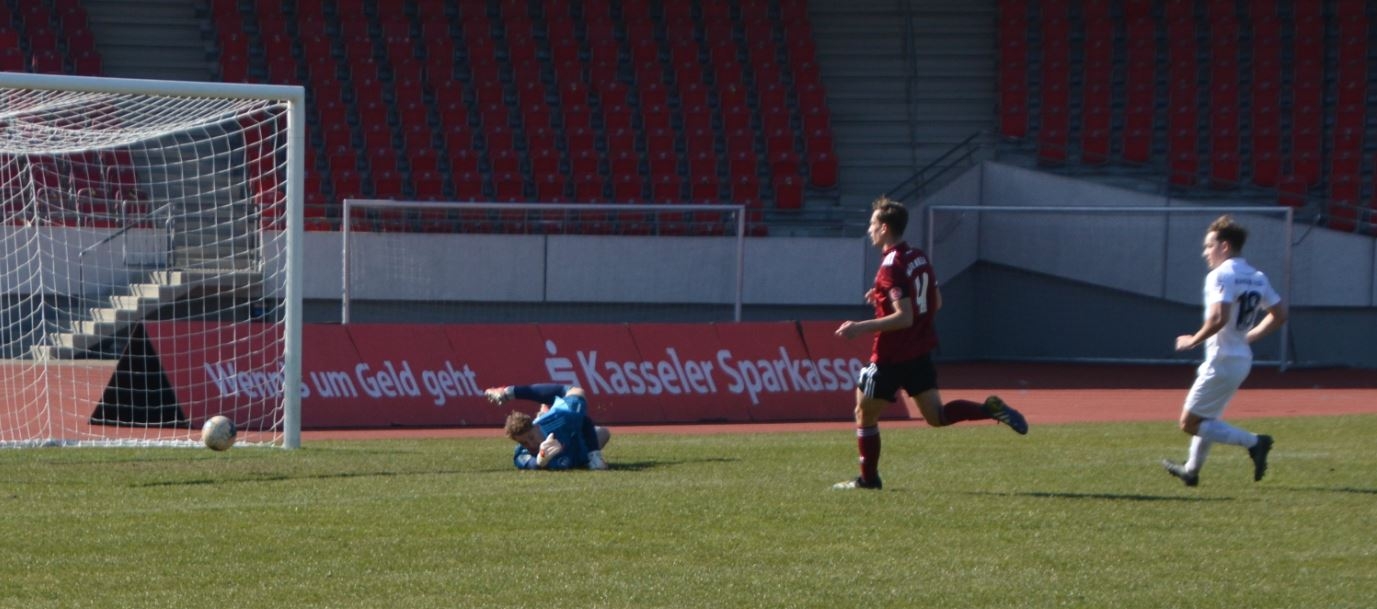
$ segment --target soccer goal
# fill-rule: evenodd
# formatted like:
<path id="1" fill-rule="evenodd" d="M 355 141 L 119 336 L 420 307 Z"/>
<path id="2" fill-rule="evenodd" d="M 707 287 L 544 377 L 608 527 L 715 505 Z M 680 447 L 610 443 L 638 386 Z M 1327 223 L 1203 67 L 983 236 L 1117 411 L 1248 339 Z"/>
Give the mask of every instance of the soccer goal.
<path id="1" fill-rule="evenodd" d="M 221 413 L 237 423 L 241 443 L 290 447 L 299 446 L 301 176 L 304 165 L 303 89 L 294 87 L 0 73 L 0 358 L 0 446 L 79 445 L 192 445 L 198 443 L 201 423 Z"/>
<path id="2" fill-rule="evenodd" d="M 943 313 L 971 324 L 969 356 L 983 359 L 1107 363 L 1182 363 L 1200 359 L 1201 352 L 1174 353 L 1174 337 L 1199 328 L 1203 279 L 1208 270 L 1201 258 L 1201 243 L 1208 225 L 1221 214 L 1233 215 L 1250 233 L 1242 255 L 1265 274 L 1284 299 L 1289 299 L 1292 270 L 1293 209 L 1280 206 L 1039 206 L 942 204 L 927 206 L 926 243 L 946 295 L 950 289 L 961 293 L 951 301 L 969 303 L 966 313 Z M 1289 365 L 1289 326 L 1254 346 L 1258 364 Z"/>
<path id="3" fill-rule="evenodd" d="M 346 323 L 458 323 L 740 321 L 742 314 L 746 213 L 745 206 L 724 204 L 614 204 L 423 202 L 345 199 L 341 249 L 341 322 Z"/>

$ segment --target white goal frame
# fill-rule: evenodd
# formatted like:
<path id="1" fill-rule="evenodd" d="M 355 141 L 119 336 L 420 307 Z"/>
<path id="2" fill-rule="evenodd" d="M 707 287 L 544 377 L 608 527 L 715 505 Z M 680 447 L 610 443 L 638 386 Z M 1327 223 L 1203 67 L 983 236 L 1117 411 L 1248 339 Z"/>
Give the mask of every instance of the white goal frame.
<path id="1" fill-rule="evenodd" d="M 301 438 L 302 295 L 303 211 L 306 142 L 305 125 L 305 89 L 299 86 L 249 84 L 15 73 L 0 73 L 0 86 L 17 89 L 180 97 L 279 101 L 288 105 L 285 113 L 287 134 L 286 155 L 285 211 L 281 230 L 285 233 L 277 260 L 282 264 L 281 306 L 283 310 L 282 412 L 281 447 L 285 449 L 300 448 Z"/>
<path id="2" fill-rule="evenodd" d="M 1294 241 L 1294 208 L 1282 206 L 1219 206 L 1197 205 L 1155 206 L 1067 206 L 1045 205 L 1032 206 L 1010 205 L 977 205 L 936 204 L 926 206 L 926 252 L 933 261 L 939 260 L 937 250 L 936 216 L 938 212 L 963 212 L 1036 213 L 1040 212 L 1100 214 L 1111 213 L 1154 213 L 1166 216 L 1175 213 L 1237 213 L 1275 215 L 1282 216 L 1284 239 L 1280 283 L 1280 292 L 1284 302 L 1289 302 L 1292 290 L 1293 245 Z M 1284 372 L 1292 362 L 1289 352 L 1289 322 L 1278 329 L 1280 360 L 1260 360 L 1255 363 L 1276 366 Z M 1110 363 L 1166 363 L 1162 360 L 1136 359 L 1081 358 L 1071 360 L 1077 362 Z"/>
<path id="3" fill-rule="evenodd" d="M 735 214 L 735 232 L 730 235 L 736 242 L 735 276 L 733 310 L 733 321 L 740 322 L 742 318 L 745 255 L 746 206 L 735 204 L 617 204 L 595 203 L 499 203 L 465 202 L 408 201 L 365 199 L 344 199 L 341 226 L 341 323 L 349 325 L 352 294 L 350 271 L 350 237 L 352 233 L 351 224 L 354 209 L 382 209 L 405 210 L 425 209 L 444 210 L 478 210 L 522 212 L 537 212 L 560 211 L 672 213 L 677 212 L 721 212 Z M 605 235 L 598 238 L 617 239 L 619 235 Z"/>

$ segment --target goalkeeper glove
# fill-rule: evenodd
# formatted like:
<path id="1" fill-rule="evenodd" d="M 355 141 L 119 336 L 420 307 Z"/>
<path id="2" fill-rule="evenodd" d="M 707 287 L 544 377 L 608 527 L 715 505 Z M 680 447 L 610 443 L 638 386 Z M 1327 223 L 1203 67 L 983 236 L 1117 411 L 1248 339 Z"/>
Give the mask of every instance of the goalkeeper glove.
<path id="1" fill-rule="evenodd" d="M 544 441 L 540 444 L 536 462 L 538 467 L 545 467 L 548 463 L 562 452 L 563 448 L 562 444 L 556 439 L 553 433 L 546 436 Z"/>

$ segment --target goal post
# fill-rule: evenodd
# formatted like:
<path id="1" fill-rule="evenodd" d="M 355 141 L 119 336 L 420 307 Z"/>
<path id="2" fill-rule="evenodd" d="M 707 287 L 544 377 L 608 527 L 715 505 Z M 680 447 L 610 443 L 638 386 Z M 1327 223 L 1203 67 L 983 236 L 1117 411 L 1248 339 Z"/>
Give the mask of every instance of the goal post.
<path id="1" fill-rule="evenodd" d="M 343 209 L 340 252 L 340 316 L 342 323 L 372 322 L 517 323 L 539 321 L 553 313 L 588 321 L 742 321 L 746 248 L 746 206 L 728 204 L 495 203 L 345 199 Z M 359 304 L 369 304 L 370 314 L 360 315 Z"/>
<path id="2" fill-rule="evenodd" d="M 1065 291 L 1086 294 L 1115 293 L 1095 302 L 1100 306 L 1132 300 L 1189 305 L 1198 322 L 1201 282 L 1208 271 L 1200 257 L 1200 244 L 1208 224 L 1222 214 L 1237 216 L 1250 233 L 1244 256 L 1269 277 L 1285 301 L 1290 298 L 1292 281 L 1294 209 L 1282 206 L 1221 206 L 1199 205 L 1145 206 L 966 205 L 938 204 L 926 206 L 926 247 L 945 283 L 980 261 L 1065 283 Z M 1050 360 L 1101 363 L 1183 363 L 1191 360 L 1170 352 L 1170 338 L 1155 331 L 1142 335 L 1150 320 L 1134 319 L 1116 327 L 1112 314 L 1096 310 L 1082 301 L 1056 293 L 1006 294 L 1004 285 L 982 285 L 976 299 L 985 302 L 1020 299 L 1037 309 L 1043 299 L 1064 304 L 1085 339 L 1077 342 L 1059 334 L 1070 328 L 1041 319 L 1032 327 L 1011 322 L 989 324 L 1000 328 L 989 332 L 991 341 L 1007 340 L 1018 345 L 1001 354 L 1000 359 Z M 1256 363 L 1286 368 L 1291 364 L 1289 324 L 1278 330 L 1275 356 L 1261 356 Z M 1127 313 L 1153 315 L 1144 306 Z M 1019 311 L 1007 317 L 1019 318 Z"/>
<path id="3" fill-rule="evenodd" d="M 9 73 L 0 75 L 0 336 L 0 446 L 198 446 L 200 424 L 217 413 L 230 417 L 241 428 L 240 443 L 293 448 L 300 446 L 301 289 L 305 144 L 304 91 L 302 87 Z M 238 372 L 265 368 L 275 371 L 261 379 Z"/>

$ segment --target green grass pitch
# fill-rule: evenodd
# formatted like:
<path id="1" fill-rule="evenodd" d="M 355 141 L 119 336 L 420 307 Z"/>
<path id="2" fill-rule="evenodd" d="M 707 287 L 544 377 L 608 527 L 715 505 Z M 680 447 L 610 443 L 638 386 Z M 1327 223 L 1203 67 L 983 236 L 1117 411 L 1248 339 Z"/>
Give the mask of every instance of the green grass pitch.
<path id="1" fill-rule="evenodd" d="M 829 485 L 855 475 L 855 439 L 847 432 L 688 436 L 619 434 L 605 452 L 614 469 L 607 472 L 517 472 L 510 467 L 510 444 L 501 439 L 310 442 L 300 451 L 240 448 L 224 453 L 182 449 L 29 449 L 0 451 L 0 608 L 98 607 L 481 608 L 509 607 L 712 608 L 964 607 L 1209 608 L 1372 607 L 1377 590 L 1377 416 L 1243 420 L 1242 426 L 1277 436 L 1269 478 L 1254 484 L 1245 450 L 1217 445 L 1198 488 L 1188 489 L 1159 469 L 1159 458 L 1184 459 L 1188 439 L 1171 422 L 1037 426 L 1024 438 L 992 424 L 885 431 L 882 492 L 832 491 Z"/>

